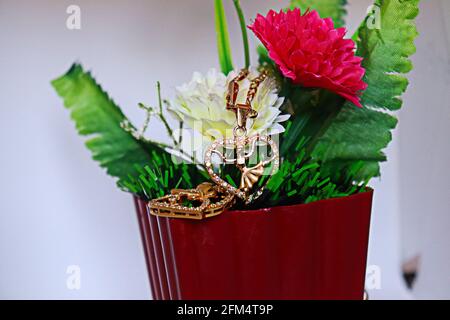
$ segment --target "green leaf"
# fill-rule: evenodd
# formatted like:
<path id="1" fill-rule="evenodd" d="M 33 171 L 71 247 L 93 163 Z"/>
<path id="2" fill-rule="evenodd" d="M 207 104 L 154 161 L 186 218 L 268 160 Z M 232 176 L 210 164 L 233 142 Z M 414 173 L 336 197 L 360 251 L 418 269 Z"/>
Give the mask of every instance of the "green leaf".
<path id="1" fill-rule="evenodd" d="M 365 22 L 358 31 L 357 50 L 357 55 L 364 57 L 363 65 L 366 70 L 365 80 L 369 85 L 362 97 L 362 102 L 366 107 L 370 107 L 394 110 L 399 110 L 403 102 L 400 98 L 401 94 L 407 89 L 408 81 L 403 75 L 412 70 L 412 63 L 409 57 L 416 52 L 414 41 L 418 33 L 414 21 L 419 12 L 418 4 L 420 0 L 377 0 L 374 5 L 380 8 L 380 29 L 371 29 L 369 20 L 375 18 L 371 16 L 366 17 Z"/>
<path id="2" fill-rule="evenodd" d="M 354 174 L 354 179 L 358 181 L 363 181 L 380 174 L 379 169 L 379 162 L 386 160 L 386 157 L 382 151 L 392 139 L 391 130 L 395 128 L 397 122 L 396 118 L 386 113 L 376 111 L 369 109 L 359 109 L 348 103 L 333 121 L 326 133 L 320 138 L 313 152 L 313 158 L 320 159 L 323 163 L 322 168 L 323 174 L 335 177 L 341 171 L 343 167 L 347 166 L 354 162 L 362 161 L 364 165 Z"/>
<path id="3" fill-rule="evenodd" d="M 336 28 L 344 26 L 345 23 L 344 18 L 347 13 L 345 7 L 347 3 L 347 0 L 291 0 L 290 8 L 295 8 L 297 7 L 301 9 L 302 13 L 309 8 L 318 11 L 321 18 L 325 18 L 330 17 L 334 22 Z"/>
<path id="4" fill-rule="evenodd" d="M 419 0 L 377 0 L 375 4 L 380 8 L 381 29 L 371 29 L 369 23 L 363 23 L 358 31 L 357 50 L 357 55 L 364 57 L 363 66 L 366 70 L 364 81 L 369 85 L 362 97 L 363 109 L 357 108 L 350 103 L 346 103 L 331 124 L 329 128 L 319 140 L 313 151 L 312 157 L 323 162 L 322 169 L 325 173 L 338 173 L 346 166 L 356 161 L 363 161 L 364 164 L 356 174 L 356 179 L 360 181 L 379 175 L 379 162 L 387 160 L 382 151 L 391 140 L 391 130 L 395 128 L 397 121 L 392 115 L 388 114 L 386 110 L 397 110 L 402 106 L 401 94 L 405 92 L 408 82 L 404 75 L 412 69 L 412 64 L 409 58 L 415 51 L 414 40 L 417 35 L 414 20 L 419 11 L 418 6 Z M 369 15 L 366 20 L 374 18 Z"/>
<path id="5" fill-rule="evenodd" d="M 233 68 L 232 57 L 230 47 L 228 30 L 225 13 L 222 0 L 215 0 L 215 23 L 217 40 L 217 44 L 219 59 L 220 66 L 223 73 L 227 75 Z"/>
<path id="6" fill-rule="evenodd" d="M 141 187 L 129 182 L 143 174 L 136 169 L 147 165 L 154 169 L 166 170 L 174 166 L 170 155 L 161 147 L 155 144 L 138 140 L 130 133 L 121 127 L 121 123 L 127 120 L 121 110 L 109 97 L 96 82 L 89 72 L 85 72 L 80 64 L 74 64 L 67 73 L 52 82 L 53 86 L 61 98 L 63 98 L 65 107 L 70 110 L 72 118 L 75 122 L 79 134 L 90 137 L 86 142 L 86 146 L 91 150 L 94 159 L 98 161 L 101 167 L 106 168 L 108 174 L 119 179 L 119 185 L 134 193 L 140 193 Z M 195 170 L 195 166 L 191 166 L 191 170 Z M 165 186 L 167 190 L 170 188 Z"/>

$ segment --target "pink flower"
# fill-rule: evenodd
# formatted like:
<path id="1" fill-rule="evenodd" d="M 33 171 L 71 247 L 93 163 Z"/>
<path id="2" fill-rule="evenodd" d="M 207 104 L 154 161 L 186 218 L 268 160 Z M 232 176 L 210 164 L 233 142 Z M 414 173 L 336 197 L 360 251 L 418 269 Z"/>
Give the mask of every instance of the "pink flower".
<path id="1" fill-rule="evenodd" d="M 308 87 L 324 88 L 336 93 L 360 107 L 360 92 L 366 88 L 367 84 L 362 81 L 365 71 L 361 66 L 362 57 L 355 56 L 355 43 L 350 39 L 344 39 L 346 28 L 335 29 L 331 18 L 321 19 L 315 10 L 307 11 L 302 15 L 299 8 L 293 10 L 276 12 L 272 10 L 268 12 L 267 16 L 258 15 L 254 23 L 249 27 L 262 42 L 268 50 L 269 56 L 278 66 L 283 75 L 288 78 L 292 79 L 293 83 Z"/>

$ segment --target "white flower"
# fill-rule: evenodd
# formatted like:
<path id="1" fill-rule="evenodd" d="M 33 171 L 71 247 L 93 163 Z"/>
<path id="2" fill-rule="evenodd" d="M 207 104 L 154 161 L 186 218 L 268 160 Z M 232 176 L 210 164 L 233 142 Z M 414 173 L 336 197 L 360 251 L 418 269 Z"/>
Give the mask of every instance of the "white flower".
<path id="1" fill-rule="evenodd" d="M 236 120 L 235 113 L 226 109 L 226 98 L 229 82 L 236 77 L 237 72 L 233 71 L 226 77 L 223 73 L 219 72 L 214 69 L 210 69 L 205 76 L 197 72 L 194 73 L 191 81 L 176 88 L 176 96 L 169 107 L 169 111 L 181 120 L 188 126 L 198 132 L 210 141 L 222 137 L 231 137 L 233 129 L 236 125 Z M 256 94 L 252 102 L 252 106 L 258 113 L 258 118 L 247 120 L 247 131 L 249 135 L 258 134 L 275 134 L 283 132 L 285 128 L 279 123 L 288 120 L 289 115 L 282 115 L 279 109 L 283 102 L 283 98 L 278 96 L 278 89 L 274 80 L 268 77 L 259 86 Z M 239 93 L 237 103 L 244 103 L 246 98 L 251 79 L 257 76 L 257 72 L 252 71 L 249 77 L 239 83 Z"/>

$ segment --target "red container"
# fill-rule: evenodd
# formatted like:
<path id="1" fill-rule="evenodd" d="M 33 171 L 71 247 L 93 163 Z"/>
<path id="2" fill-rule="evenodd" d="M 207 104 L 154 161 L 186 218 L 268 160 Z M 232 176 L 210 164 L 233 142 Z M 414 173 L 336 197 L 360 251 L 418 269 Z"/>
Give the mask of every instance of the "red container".
<path id="1" fill-rule="evenodd" d="M 139 199 L 135 200 L 153 295 L 154 299 L 335 299 L 363 299 L 372 196 L 372 190 L 347 197 L 325 200 L 303 205 L 283 206 L 251 211 L 228 211 L 219 216 L 201 221 L 156 217 L 148 214 L 145 202 Z"/>

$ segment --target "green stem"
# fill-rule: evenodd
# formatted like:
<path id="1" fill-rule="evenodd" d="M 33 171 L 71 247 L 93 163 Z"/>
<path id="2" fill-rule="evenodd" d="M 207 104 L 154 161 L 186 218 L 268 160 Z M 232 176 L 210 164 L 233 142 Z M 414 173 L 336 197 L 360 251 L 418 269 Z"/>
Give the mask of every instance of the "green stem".
<path id="1" fill-rule="evenodd" d="M 152 112 L 151 108 L 144 105 L 145 104 L 139 103 L 138 106 L 146 112 L 146 117 L 143 126 L 139 135 L 141 137 L 143 137 L 148 127 L 150 120 Z"/>
<path id="2" fill-rule="evenodd" d="M 177 141 L 173 136 L 173 132 L 163 114 L 162 109 L 162 102 L 160 86 L 160 82 L 158 80 L 157 85 L 157 91 L 158 97 L 159 111 L 158 116 L 164 125 L 167 131 L 169 136 L 170 136 L 174 143 L 174 145 L 177 145 Z"/>
<path id="3" fill-rule="evenodd" d="M 157 87 L 158 101 L 160 114 L 162 114 L 162 105 L 161 90 L 161 86 L 159 81 L 157 81 Z"/>
<path id="4" fill-rule="evenodd" d="M 244 16 L 243 11 L 241 7 L 240 2 L 239 0 L 233 0 L 234 5 L 239 19 L 242 35 L 243 44 L 244 48 L 245 62 L 245 68 L 249 68 L 250 64 L 250 59 L 249 46 L 247 30 Z"/>
<path id="5" fill-rule="evenodd" d="M 233 69 L 229 39 L 228 30 L 225 13 L 222 0 L 215 0 L 214 4 L 215 8 L 215 23 L 217 40 L 217 44 L 219 59 L 220 64 L 222 73 L 226 75 Z"/>
<path id="6" fill-rule="evenodd" d="M 180 121 L 179 124 L 179 136 L 178 143 L 181 147 L 182 141 L 182 137 L 183 125 L 183 121 Z"/>

